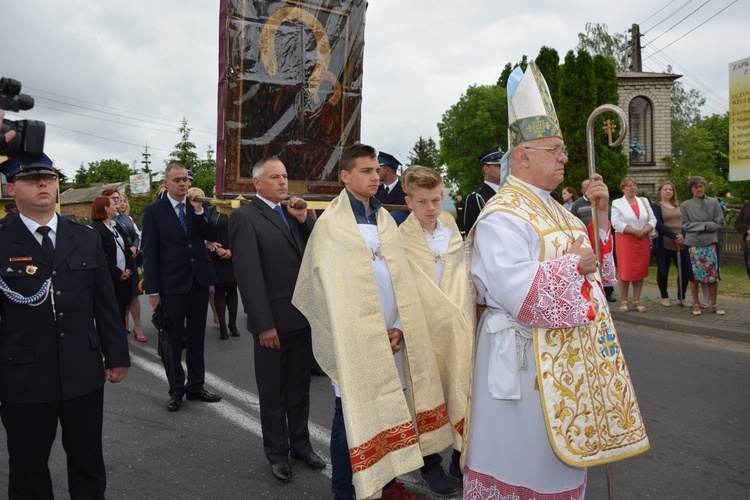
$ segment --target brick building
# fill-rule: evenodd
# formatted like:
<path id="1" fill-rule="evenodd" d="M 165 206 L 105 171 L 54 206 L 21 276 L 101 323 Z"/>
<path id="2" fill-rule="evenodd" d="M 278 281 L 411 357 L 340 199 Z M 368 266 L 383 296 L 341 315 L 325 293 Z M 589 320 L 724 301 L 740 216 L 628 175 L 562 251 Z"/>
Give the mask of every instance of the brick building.
<path id="1" fill-rule="evenodd" d="M 669 167 L 664 158 L 671 155 L 671 92 L 674 81 L 682 76 L 673 74 L 625 71 L 617 74 L 619 99 L 619 105 L 629 117 L 629 130 L 623 145 L 623 151 L 629 156 L 629 175 L 635 178 L 638 183 L 639 194 L 654 199 L 659 182 L 669 177 Z"/>

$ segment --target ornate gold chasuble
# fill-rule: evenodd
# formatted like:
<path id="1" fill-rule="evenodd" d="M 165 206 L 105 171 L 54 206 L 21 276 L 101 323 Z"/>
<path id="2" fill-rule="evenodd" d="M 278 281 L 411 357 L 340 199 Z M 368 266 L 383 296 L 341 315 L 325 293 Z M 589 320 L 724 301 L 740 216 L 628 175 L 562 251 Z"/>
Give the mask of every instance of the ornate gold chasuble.
<path id="1" fill-rule="evenodd" d="M 358 227 L 346 192 L 342 191 L 318 220 L 307 244 L 292 302 L 311 323 L 314 354 L 320 365 L 340 389 L 354 485 L 358 499 L 376 495 L 386 483 L 396 476 L 412 471 L 423 465 L 422 456 L 443 451 L 453 440 L 447 409 L 440 385 L 435 382 L 439 377 L 432 344 L 424 314 L 395 222 L 388 212 L 382 209 L 377 212 L 377 227 L 381 246 L 377 254 L 367 246 Z M 371 260 L 385 258 L 393 285 L 405 343 L 404 361 L 407 389 L 402 389 L 387 334 Z"/>
<path id="2" fill-rule="evenodd" d="M 460 451 L 463 437 L 464 421 L 467 408 L 470 385 L 473 341 L 473 309 L 471 303 L 468 275 L 466 271 L 464 242 L 452 215 L 443 211 L 438 219 L 453 232 L 447 251 L 443 257 L 444 266 L 440 287 L 436 284 L 434 266 L 435 256 L 429 247 L 418 219 L 412 213 L 399 228 L 402 240 L 418 292 L 427 315 L 426 319 L 434 348 L 441 382 L 453 430 L 454 448 Z"/>
<path id="3" fill-rule="evenodd" d="M 594 320 L 584 325 L 558 328 L 542 328 L 532 327 L 538 386 L 549 439 L 556 454 L 566 464 L 576 467 L 584 467 L 607 463 L 634 456 L 648 450 L 649 444 L 629 374 L 605 297 L 600 288 L 600 278 L 597 272 L 595 281 L 588 279 L 592 286 L 590 299 Z M 551 207 L 523 182 L 509 175 L 507 183 L 486 205 L 479 220 L 494 212 L 503 212 L 519 218 L 534 228 L 541 241 L 540 261 L 561 258 L 568 247 L 579 235 L 584 235 L 586 245 L 590 247 L 586 229 L 580 221 L 561 206 Z"/>

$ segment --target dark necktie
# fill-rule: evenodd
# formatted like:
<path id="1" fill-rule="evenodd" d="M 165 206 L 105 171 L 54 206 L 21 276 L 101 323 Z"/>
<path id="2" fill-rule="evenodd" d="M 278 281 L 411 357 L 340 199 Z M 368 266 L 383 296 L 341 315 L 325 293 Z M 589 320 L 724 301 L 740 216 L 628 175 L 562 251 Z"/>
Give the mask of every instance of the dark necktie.
<path id="1" fill-rule="evenodd" d="M 49 235 L 51 228 L 46 226 L 39 226 L 35 231 L 42 235 L 42 248 L 46 256 L 51 260 L 52 260 L 54 253 L 54 247 L 51 239 Z"/>
<path id="2" fill-rule="evenodd" d="M 185 211 L 185 205 L 182 201 L 176 205 L 178 209 L 178 216 L 183 229 L 185 233 L 186 235 L 188 231 L 187 224 L 187 219 Z"/>
<path id="3" fill-rule="evenodd" d="M 289 224 L 285 216 L 284 215 L 280 205 L 276 205 L 273 209 L 273 210 L 283 221 L 287 228 L 291 231 Z"/>
<path id="4" fill-rule="evenodd" d="M 390 193 L 390 191 L 389 187 L 386 186 L 385 189 L 385 193 L 386 195 Z"/>

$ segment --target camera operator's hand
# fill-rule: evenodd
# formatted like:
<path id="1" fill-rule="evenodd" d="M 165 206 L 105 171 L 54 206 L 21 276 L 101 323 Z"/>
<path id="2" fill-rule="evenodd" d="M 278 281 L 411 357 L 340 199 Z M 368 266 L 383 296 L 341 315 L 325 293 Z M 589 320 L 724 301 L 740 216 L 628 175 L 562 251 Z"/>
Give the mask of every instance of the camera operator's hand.
<path id="1" fill-rule="evenodd" d="M 9 143 L 15 136 L 16 132 L 13 130 L 11 130 L 5 133 L 3 136 L 4 141 L 0 143 L 1 144 Z M 1 124 L 4 118 L 4 110 L 0 109 L 0 122 Z"/>

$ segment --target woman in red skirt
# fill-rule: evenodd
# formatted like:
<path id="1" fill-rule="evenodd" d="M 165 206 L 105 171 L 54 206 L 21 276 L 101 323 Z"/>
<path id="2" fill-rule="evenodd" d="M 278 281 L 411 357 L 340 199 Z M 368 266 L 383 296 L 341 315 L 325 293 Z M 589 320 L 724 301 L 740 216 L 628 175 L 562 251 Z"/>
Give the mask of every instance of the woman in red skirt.
<path id="1" fill-rule="evenodd" d="M 621 198 L 614 200 L 612 204 L 611 222 L 615 233 L 615 250 L 617 265 L 618 279 L 622 300 L 620 311 L 624 312 L 628 311 L 628 295 L 630 284 L 633 284 L 633 304 L 639 312 L 646 312 L 646 307 L 640 304 L 640 296 L 644 279 L 648 274 L 648 267 L 650 259 L 650 243 L 649 234 L 656 224 L 656 219 L 648 201 L 637 196 L 637 182 L 631 177 L 625 177 L 619 185 L 624 194 Z"/>

